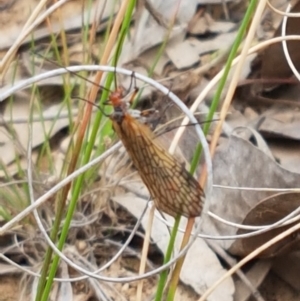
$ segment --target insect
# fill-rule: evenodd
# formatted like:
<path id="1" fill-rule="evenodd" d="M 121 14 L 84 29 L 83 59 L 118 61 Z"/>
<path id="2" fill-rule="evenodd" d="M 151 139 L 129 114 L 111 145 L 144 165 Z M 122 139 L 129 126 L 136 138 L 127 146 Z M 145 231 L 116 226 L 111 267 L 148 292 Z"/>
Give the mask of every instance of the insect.
<path id="1" fill-rule="evenodd" d="M 111 93 L 109 99 L 109 103 L 114 107 L 114 112 L 108 116 L 111 120 L 115 131 L 120 139 L 123 143 L 137 170 L 142 180 L 147 187 L 154 201 L 156 208 L 174 217 L 179 214 L 188 217 L 195 217 L 200 215 L 201 213 L 205 197 L 203 189 L 195 179 L 185 168 L 185 166 L 172 156 L 155 138 L 153 133 L 147 125 L 142 123 L 132 116 L 128 108 L 128 103 L 122 100 L 122 89 L 118 89 Z M 80 75 L 76 74 L 75 75 L 80 77 Z M 101 108 L 96 105 L 101 111 Z"/>
<path id="2" fill-rule="evenodd" d="M 122 89 L 118 89 L 110 94 L 109 103 L 113 106 L 114 111 L 109 117 L 112 122 L 114 130 L 122 142 L 133 162 L 142 180 L 147 187 L 154 201 L 156 208 L 174 217 L 179 214 L 188 217 L 195 217 L 201 214 L 205 196 L 202 188 L 192 175 L 185 169 L 184 165 L 177 160 L 156 140 L 153 133 L 147 125 L 142 123 L 132 116 L 128 108 L 128 104 L 122 100 Z"/>

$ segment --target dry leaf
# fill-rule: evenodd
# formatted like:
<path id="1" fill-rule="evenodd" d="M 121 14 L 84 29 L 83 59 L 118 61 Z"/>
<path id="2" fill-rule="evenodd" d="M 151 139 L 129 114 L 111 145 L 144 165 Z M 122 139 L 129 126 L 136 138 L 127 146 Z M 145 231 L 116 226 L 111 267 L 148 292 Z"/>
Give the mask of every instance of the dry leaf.
<path id="1" fill-rule="evenodd" d="M 300 175 L 286 170 L 279 165 L 267 155 L 247 141 L 232 135 L 226 144 L 222 144 L 217 150 L 213 161 L 214 179 L 214 184 L 217 184 L 232 187 L 248 187 L 259 188 L 263 187 L 270 188 L 290 188 L 299 187 L 300 179 Z M 242 223 L 248 212 L 256 206 L 260 201 L 275 193 L 260 191 L 255 191 L 219 188 L 215 187 L 213 191 L 212 199 L 208 200 L 206 205 L 210 211 L 229 221 L 237 223 Z M 236 234 L 236 228 L 224 224 L 204 215 L 202 224 L 203 232 L 215 235 L 232 235 Z M 218 241 L 220 245 L 227 249 L 234 242 L 229 240 Z"/>
<path id="2" fill-rule="evenodd" d="M 243 220 L 242 224 L 245 225 L 257 226 L 270 225 L 285 217 L 300 206 L 300 193 L 282 193 L 280 194 L 276 194 L 261 201 L 257 205 L 253 207 Z M 295 222 L 289 225 L 276 228 L 255 236 L 236 240 L 228 251 L 234 255 L 244 257 L 259 247 L 263 244 L 294 225 L 298 222 Z M 295 235 L 291 235 L 276 243 L 266 250 L 260 253 L 259 257 L 271 257 L 289 253 L 300 248 L 300 242 Z M 249 231 L 239 229 L 237 234 L 249 233 Z"/>
<path id="3" fill-rule="evenodd" d="M 167 54 L 175 66 L 178 70 L 189 68 L 198 63 L 200 60 L 199 56 L 195 48 L 194 49 L 188 41 L 184 41 L 180 43 L 175 45 L 173 43 L 169 43 L 166 49 Z"/>
<path id="4" fill-rule="evenodd" d="M 220 34 L 208 40 L 204 39 L 203 40 L 190 37 L 188 40 L 191 44 L 192 47 L 196 49 L 198 54 L 201 55 L 215 51 L 221 50 L 227 50 L 233 43 L 237 33 L 238 32 L 234 31 L 232 32 Z"/>

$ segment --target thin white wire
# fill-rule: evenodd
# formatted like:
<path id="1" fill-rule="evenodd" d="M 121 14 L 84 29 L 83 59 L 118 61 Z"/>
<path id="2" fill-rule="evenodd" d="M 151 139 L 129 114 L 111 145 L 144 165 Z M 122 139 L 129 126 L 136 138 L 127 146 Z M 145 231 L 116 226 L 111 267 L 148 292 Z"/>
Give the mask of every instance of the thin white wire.
<path id="1" fill-rule="evenodd" d="M 277 222 L 271 225 L 265 226 L 256 227 L 244 225 L 233 223 L 222 218 L 216 215 L 211 212 L 207 212 L 210 216 L 228 225 L 239 228 L 244 229 L 250 230 L 257 229 L 262 229 L 262 231 L 269 230 L 273 228 L 279 227 L 283 225 L 287 225 L 299 220 L 299 216 L 295 216 L 299 211 L 299 207 L 284 218 Z M 296 78 L 300 81 L 300 75 L 298 71 L 293 63 L 291 58 L 287 47 L 287 43 L 286 39 L 282 39 L 282 44 L 284 53 L 288 64 Z M 287 21 L 288 17 L 299 17 L 300 14 L 289 14 L 290 10 L 292 6 L 289 3 L 283 17 L 281 36 L 282 38 L 286 37 L 286 29 Z M 300 190 L 299 188 L 293 189 L 276 189 L 276 191 L 285 191 L 292 192 L 290 191 L 296 192 Z M 250 190 L 257 190 L 259 189 L 247 188 Z M 252 234 L 260 232 L 259 231 L 252 232 Z M 273 8 L 269 2 L 267 3 Z M 265 191 L 267 189 L 260 189 Z M 241 188 L 245 190 L 247 189 Z M 218 185 L 213 185 L 216 186 Z"/>
<path id="2" fill-rule="evenodd" d="M 29 213 L 36 208 L 51 195 L 62 187 L 58 188 L 57 185 L 51 189 L 49 194 L 45 194 L 42 198 L 38 199 L 36 203 L 28 209 L 27 213 L 24 211 L 11 221 L 14 223 L 9 223 L 0 228 L 0 233 L 2 233 L 12 226 L 16 222 L 23 218 Z M 231 239 L 243 237 L 248 237 L 263 231 L 257 231 L 257 232 L 244 235 L 227 236 L 223 237 L 204 235 L 198 235 L 201 237 L 208 238 L 213 239 L 211 238 L 218 239 Z M 8 97 L 9 93 L 15 93 L 11 91 L 13 90 L 20 89 L 20 85 L 22 89 L 23 88 L 31 84 L 27 79 L 19 84 L 17 88 L 11 89 L 5 93 L 0 98 L 2 100 Z M 79 172 L 78 174 L 85 171 L 91 166 L 96 164 L 104 159 L 104 157 L 99 157 L 80 169 L 75 173 Z M 74 178 L 75 178 L 75 174 L 74 174 L 64 180 L 63 184 L 62 181 L 59 186 L 62 186 L 69 182 Z M 106 154 L 105 158 L 112 153 L 111 148 Z M 291 36 L 287 39 L 299 39 L 299 37 L 291 37 Z M 171 95 L 170 91 L 166 89 L 166 94 Z M 285 218 L 292 216 L 290 215 L 294 214 L 298 211 L 293 212 Z M 282 220 L 272 225 L 274 226 L 280 222 L 282 222 Z M 81 67 L 90 67 L 88 66 L 78 66 Z M 262 188 L 263 191 L 267 189 Z M 265 230 L 270 230 L 268 229 L 262 229 Z M 275 41 L 277 39 L 274 39 L 274 43 Z M 248 189 L 253 189 L 252 187 Z M 64 71 L 65 69 L 61 70 Z M 44 196 L 49 195 L 46 197 Z"/>
<path id="3" fill-rule="evenodd" d="M 276 228 L 293 223 L 299 219 L 299 216 L 294 216 L 300 213 L 299 208 L 298 208 L 282 219 L 273 224 L 269 225 L 261 226 L 252 226 L 239 224 L 228 221 L 224 219 L 209 211 L 206 213 L 213 218 L 227 225 L 238 228 L 248 230 L 258 230 L 251 233 L 244 234 L 240 235 L 224 236 L 209 236 L 201 234 L 198 235 L 199 237 L 209 239 L 222 239 L 244 238 L 254 236 L 270 230 Z M 227 187 L 220 185 L 212 185 L 215 187 L 240 190 L 263 191 L 293 192 L 298 192 L 300 189 L 298 188 L 281 189 L 275 188 L 262 188 L 240 187 Z M 282 42 L 285 55 L 289 65 L 292 70 L 294 74 L 300 82 L 300 75 L 292 62 L 292 61 L 288 52 L 286 39 L 283 39 Z M 292 6 L 289 4 L 283 21 L 282 28 L 282 37 L 286 37 L 288 38 L 285 34 L 288 14 Z M 180 227 L 179 231 L 184 233 L 184 230 Z M 171 223 L 166 221 L 170 227 Z M 158 216 L 159 219 L 162 220 L 162 218 Z M 292 16 L 296 18 L 296 15 Z M 299 17 L 299 13 L 297 16 Z"/>
<path id="4" fill-rule="evenodd" d="M 296 78 L 300 81 L 300 75 L 291 58 L 287 47 L 287 43 L 286 40 L 283 40 L 282 43 L 283 50 L 288 64 Z M 286 35 L 286 28 L 288 17 L 289 16 L 285 15 L 283 19 L 281 33 L 282 37 L 285 37 Z M 290 12 L 291 6 L 289 3 L 286 10 L 286 13 L 288 13 Z"/>
<path id="5" fill-rule="evenodd" d="M 271 9 L 276 12 L 276 13 L 285 17 L 291 17 L 298 18 L 300 17 L 300 13 L 289 13 L 289 11 L 284 12 L 280 10 L 279 10 L 272 5 L 269 0 L 267 0 L 267 4 L 270 8 Z M 290 3 L 289 5 L 291 6 Z"/>
<path id="6" fill-rule="evenodd" d="M 253 191 L 257 191 L 272 192 L 300 192 L 300 188 L 274 188 L 256 187 L 244 187 L 230 186 L 226 186 L 217 184 L 213 184 L 213 187 L 218 188 L 233 190 Z"/>
<path id="7" fill-rule="evenodd" d="M 300 216 L 294 216 L 300 213 L 299 208 L 298 208 L 282 219 L 273 224 L 269 225 L 261 226 L 252 226 L 235 223 L 226 220 L 209 211 L 206 213 L 211 217 L 227 225 L 241 229 L 250 230 L 258 230 L 251 233 L 244 234 L 240 235 L 224 236 L 209 236 L 202 234 L 197 235 L 202 238 L 211 239 L 218 239 L 222 240 L 227 239 L 233 239 L 251 237 L 281 226 L 290 224 L 298 220 Z M 262 188 L 240 187 L 231 187 L 219 185 L 212 185 L 215 187 L 240 190 L 265 191 L 292 192 L 290 191 L 296 192 L 300 191 L 300 189 L 298 188 L 281 189 L 275 188 Z M 286 55 L 287 60 L 293 72 L 300 82 L 300 75 L 297 70 L 293 64 L 288 52 L 286 40 L 282 40 L 284 51 Z M 284 17 L 282 28 L 282 36 L 286 38 L 285 33 L 287 20 L 287 16 Z M 287 11 L 288 13 L 292 5 L 288 5 Z M 184 229 L 180 228 L 179 229 L 180 232 L 184 232 Z M 171 223 L 166 221 L 170 227 Z M 162 222 L 162 218 L 158 216 L 158 217 Z"/>
<path id="8" fill-rule="evenodd" d="M 48 78 L 44 76 L 47 73 L 43 73 L 43 74 L 20 81 L 12 87 L 9 88 L 5 91 L 1 93 L 0 98 L 0 102 L 4 100 L 16 92 L 25 88 L 36 82 Z M 197 99 L 197 102 L 195 102 L 195 106 L 198 106 L 202 99 L 204 99 L 207 94 L 216 84 L 220 79 L 225 69 L 222 69 L 208 84 L 203 90 Z M 252 54 L 265 47 L 278 42 L 282 42 L 283 38 L 281 37 L 276 37 L 271 39 L 270 39 L 252 47 L 249 51 L 248 55 Z M 92 65 L 84 65 L 84 66 L 73 66 L 73 72 L 86 71 L 98 71 L 98 66 Z M 300 40 L 300 35 L 289 35 L 283 39 L 287 41 L 292 40 Z M 240 57 L 238 57 L 233 60 L 232 66 L 236 65 Z M 64 74 L 64 72 L 60 73 L 51 75 L 54 76 Z M 61 69 L 55 69 L 51 71 L 54 72 Z M 74 69 L 78 67 L 77 70 Z M 84 67 L 84 69 L 79 68 Z"/>
<path id="9" fill-rule="evenodd" d="M 34 202 L 34 197 L 32 173 L 31 155 L 32 147 L 32 128 L 31 124 L 32 123 L 28 124 L 29 130 L 28 148 L 27 161 L 28 167 L 27 171 L 28 183 L 30 199 L 31 204 L 35 203 Z M 93 272 L 96 274 L 102 271 L 111 265 L 115 261 L 117 260 L 129 244 L 139 226 L 144 215 L 146 211 L 147 206 L 146 206 L 142 213 L 131 233 L 125 242 L 117 253 L 112 259 L 99 269 Z M 54 250 L 58 250 L 55 245 L 51 240 L 47 233 L 46 229 L 44 227 L 36 209 L 32 210 L 37 223 L 38 227 L 48 243 Z M 65 282 L 76 281 L 80 281 L 88 278 L 88 276 L 80 276 L 82 277 L 71 278 L 73 279 L 67 278 L 69 279 L 59 278 L 54 278 L 55 281 Z M 74 268 L 78 270 L 79 265 L 77 265 L 70 260 L 68 263 Z M 37 277 L 40 277 L 40 274 L 36 273 L 32 273 L 32 272 L 26 269 L 26 272 Z M 63 257 L 65 256 L 60 256 Z"/>
<path id="10" fill-rule="evenodd" d="M 93 275 L 98 271 L 91 273 L 88 271 L 82 269 L 82 272 L 86 274 L 91 277 L 97 278 L 104 281 L 117 282 L 135 281 L 136 280 L 152 276 L 152 273 L 147 274 L 143 275 L 141 278 L 133 277 L 128 277 L 121 280 L 118 278 L 109 278 L 97 276 Z M 237 238 L 253 236 L 266 231 L 270 229 L 262 229 L 262 231 L 258 231 L 251 233 L 243 235 L 225 236 L 214 236 L 208 235 L 198 234 L 199 237 L 211 239 L 233 239 Z M 48 243 L 60 257 L 77 270 L 80 270 L 80 268 L 67 258 L 61 253 L 57 250 L 55 245 L 49 239 Z M 1 256 L 4 260 L 26 272 L 34 276 L 39 277 L 39 274 L 33 272 L 17 265 L 3 255 Z M 56 278 L 53 280 L 60 281 L 75 281 L 82 280 L 88 276 L 82 276 L 76 278 L 68 279 L 64 279 Z M 163 266 L 159 269 L 152 272 L 155 274 L 169 266 Z M 297 212 L 293 212 L 285 218 L 285 220 L 289 218 Z M 276 224 L 280 224 L 282 220 L 272 225 L 273 228 Z M 174 258 L 174 260 L 170 262 L 170 265 L 178 259 Z M 85 167 L 80 171 L 88 169 L 90 167 Z M 70 177 L 67 182 L 73 179 L 75 177 Z M 95 160 L 92 165 L 99 163 Z M 33 209 L 38 206 L 32 206 Z M 188 245 L 185 251 L 187 251 L 187 248 L 191 245 Z M 119 253 L 123 251 L 121 251 L 121 249 Z M 185 230 L 180 229 L 183 231 Z M 48 241 L 47 237 L 46 238 Z"/>
<path id="11" fill-rule="evenodd" d="M 212 185 L 213 181 L 212 176 L 212 163 L 209 150 L 208 144 L 200 126 L 197 122 L 197 120 L 184 103 L 173 93 L 168 89 L 161 84 L 150 78 L 141 74 L 135 72 L 134 74 L 136 78 L 152 86 L 166 95 L 175 103 L 190 120 L 195 126 L 195 129 L 203 148 L 208 174 L 207 181 L 206 197 L 209 199 L 212 191 Z M 49 71 L 24 80 L 20 82 L 1 95 L 0 101 L 8 97 L 14 93 L 14 92 L 24 88 L 36 82 L 55 76 L 67 73 L 69 69 L 71 72 L 88 71 L 94 71 L 115 72 L 130 76 L 132 75 L 132 71 L 122 68 L 117 68 L 109 66 L 95 66 L 84 65 L 80 66 L 71 66 L 67 68 L 62 68 Z"/>
<path id="12" fill-rule="evenodd" d="M 238 187 L 231 187 L 219 185 L 214 185 L 214 187 L 219 188 L 239 190 L 249 190 L 254 191 L 252 190 L 263 191 L 288 192 L 300 192 L 300 189 L 293 188 L 289 189 L 266 188 L 260 188 Z M 253 230 L 262 229 L 270 226 L 261 226 L 257 227 L 253 226 L 249 226 L 240 224 L 233 223 L 222 218 L 216 215 L 212 212 L 208 210 L 208 214 L 212 217 L 223 223 L 237 228 L 244 229 Z M 173 227 L 173 224 L 169 222 L 164 219 L 159 215 L 157 215 L 157 217 L 160 221 L 164 223 L 169 227 Z M 283 222 L 282 225 L 276 226 L 278 227 L 284 225 L 289 224 L 293 222 L 299 217 L 295 216 L 293 219 L 291 215 L 291 219 Z M 205 234 L 199 234 L 198 237 L 213 239 L 219 239 L 220 237 L 209 235 L 202 236 Z M 19 183 L 29 182 L 27 181 L 21 180 L 23 181 L 16 181 L 12 183 L 5 183 L 1 185 L 0 186 L 0 187 L 4 187 L 8 185 L 12 185 L 21 182 Z M 237 235 L 233 236 L 228 236 L 228 239 L 231 239 L 242 238 L 241 235 Z M 180 233 L 186 231 L 182 228 L 179 229 Z M 248 237 L 252 236 L 251 232 L 250 234 L 246 236 Z M 34 204 L 33 207 L 35 207 Z M 125 244 L 126 246 L 126 241 Z"/>
<path id="13" fill-rule="evenodd" d="M 239 263 L 224 275 L 207 290 L 199 300 L 206 300 L 206 299 L 213 290 L 224 280 L 228 277 L 233 274 L 236 269 L 239 268 L 250 260 L 256 256 L 268 246 L 266 245 L 272 246 L 277 240 L 278 242 L 281 235 L 278 235 L 278 236 L 274 238 L 267 242 L 257 250 L 255 250 Z M 282 39 L 283 50 L 286 57 L 288 63 L 291 69 L 298 80 L 299 80 L 298 72 L 296 68 L 294 68 L 294 64 L 293 64 L 288 51 L 286 44 L 286 39 Z M 288 14 L 286 12 L 282 25 L 282 37 L 280 38 L 285 38 L 286 28 L 286 26 Z M 284 232 L 287 232 L 292 233 L 299 228 L 299 223 Z M 286 11 L 289 12 L 291 7 L 289 3 Z M 291 213 L 293 213 L 299 210 L 300 206 L 293 212 Z M 285 234 L 281 239 L 287 236 Z M 294 71 L 296 71 L 296 75 L 295 73 Z M 262 249 L 260 248 L 265 247 Z M 289 233 L 284 233 L 287 234 Z"/>
<path id="14" fill-rule="evenodd" d="M 260 226 L 256 226 L 244 225 L 228 221 L 211 212 L 208 212 L 208 215 L 217 220 L 225 224 L 239 229 L 250 230 L 257 230 L 264 229 L 270 227 L 272 227 L 273 229 L 273 224 Z M 300 219 L 300 215 L 298 215 L 294 217 L 287 220 L 281 224 L 274 228 L 277 228 L 283 226 L 288 225 L 297 221 Z"/>
<path id="15" fill-rule="evenodd" d="M 89 166 L 93 166 L 104 159 L 99 157 L 99 162 L 96 157 L 96 159 L 85 166 L 76 171 L 75 174 L 71 175 L 62 182 L 58 184 L 58 185 L 54 187 L 43 196 L 35 202 L 35 204 L 27 208 L 17 216 L 9 222 L 0 228 L 0 234 L 9 228 L 18 221 L 25 217 L 29 213 L 35 208 L 36 208 L 47 199 L 51 195 L 53 190 L 58 191 L 55 189 L 60 189 L 60 184 L 64 185 L 70 181 L 76 176 L 80 173 L 83 172 L 89 168 Z M 37 76 L 33 78 L 27 79 L 20 82 L 15 86 L 11 88 L 0 96 L 0 101 L 8 97 L 16 91 L 24 88 L 28 86 L 34 82 L 47 78 L 49 75 L 54 76 L 65 73 L 68 70 L 64 69 L 55 70 Z M 99 70 L 98 66 L 76 66 L 69 68 L 74 72 L 82 70 L 83 67 L 85 71 L 86 70 L 93 70 L 91 71 Z M 201 237 L 216 239 L 221 239 L 217 236 L 209 236 L 206 235 Z M 294 39 L 300 39 L 300 36 L 290 36 L 286 39 L 296 40 Z M 232 239 L 237 238 L 237 236 L 226 236 L 226 239 Z M 164 92 L 169 94 L 169 97 L 173 95 L 165 88 Z M 272 39 L 274 43 L 281 40 L 280 38 Z M 252 52 L 256 51 L 258 47 L 253 47 Z M 112 153 L 109 149 L 109 154 L 105 152 L 106 153 L 102 155 L 108 155 Z M 127 74 L 131 74 L 131 71 L 126 70 Z M 136 74 L 138 78 L 140 74 Z M 263 188 L 262 190 L 267 190 Z M 111 69 L 114 70 L 114 68 Z"/>
<path id="16" fill-rule="evenodd" d="M 180 108 L 195 125 L 196 131 L 199 137 L 203 147 L 208 172 L 207 191 L 206 195 L 209 200 L 212 189 L 212 164 L 209 151 L 208 145 L 204 135 L 194 116 L 190 113 L 188 109 L 181 101 L 181 100 L 168 89 L 150 78 L 144 76 L 138 73 L 135 73 L 135 77 L 153 86 L 160 91 L 165 94 L 177 104 Z M 8 97 L 17 91 L 25 88 L 38 81 L 54 76 L 60 75 L 65 73 L 69 71 L 76 72 L 84 70 L 89 71 L 96 71 L 100 70 L 104 71 L 121 73 L 130 76 L 132 75 L 132 71 L 121 68 L 116 68 L 108 66 L 70 66 L 72 67 L 58 69 L 47 72 L 25 80 L 21 81 L 0 96 L 0 101 Z M 0 228 L 0 234 L 2 229 Z"/>
<path id="17" fill-rule="evenodd" d="M 77 116 L 79 113 L 79 109 L 73 109 L 69 111 L 65 110 L 61 111 L 59 114 L 55 113 L 47 113 L 42 115 L 44 116 L 37 115 L 32 117 L 32 122 L 41 122 L 42 120 L 44 121 L 61 119 L 70 117 L 70 113 L 73 116 Z M 19 117 L 13 119 L 10 117 L 4 117 L 3 120 L 5 123 L 20 124 L 27 124 L 28 120 L 28 117 L 23 116 L 19 116 Z M 99 109 L 95 108 L 92 110 L 95 112 Z M 1 121 L 0 124 L 1 126 Z"/>
<path id="18" fill-rule="evenodd" d="M 191 123 L 195 124 L 195 129 L 203 148 L 207 169 L 208 173 L 206 195 L 209 200 L 212 190 L 212 185 L 213 181 L 212 176 L 212 163 L 209 150 L 209 147 L 204 134 L 202 130 L 195 117 L 181 100 L 173 93 L 168 89 L 161 84 L 152 79 L 141 74 L 135 72 L 134 74 L 136 78 L 152 86 L 166 95 L 181 109 L 186 116 L 190 119 Z M 81 65 L 83 66 L 71 66 L 67 68 L 62 68 L 53 70 L 40 74 L 28 79 L 21 81 L 13 87 L 9 89 L 0 96 L 0 101 L 5 99 L 10 96 L 17 91 L 25 88 L 36 82 L 55 76 L 61 75 L 67 73 L 69 69 L 71 72 L 88 71 L 96 71 L 113 72 L 120 73 L 124 75 L 131 76 L 133 72 L 129 70 L 122 68 L 117 67 L 117 68 L 109 66 Z"/>
<path id="19" fill-rule="evenodd" d="M 8 230 L 12 228 L 15 224 L 19 222 L 34 210 L 44 203 L 47 200 L 67 184 L 69 183 L 78 176 L 86 171 L 95 165 L 96 165 L 111 155 L 122 145 L 119 141 L 118 143 L 113 146 L 109 149 L 105 151 L 102 155 L 94 159 L 71 174 L 62 180 L 56 185 L 50 189 L 43 195 L 39 198 L 32 204 L 26 208 L 0 228 L 0 235 L 2 235 Z"/>
<path id="20" fill-rule="evenodd" d="M 259 230 L 248 233 L 235 235 L 214 235 L 198 234 L 198 237 L 206 239 L 215 240 L 232 240 L 236 239 L 252 237 L 266 232 L 273 229 L 283 225 L 283 224 L 287 222 L 290 223 L 290 219 L 293 218 L 297 219 L 299 217 L 296 215 L 300 214 L 300 207 L 299 207 L 293 211 L 289 214 L 280 220 L 270 225 L 258 227 L 258 229 Z M 238 224 L 233 223 L 222 218 L 212 213 L 209 213 L 213 216 L 211 217 L 216 217 L 217 220 L 233 227 L 244 229 L 244 225 Z M 163 219 L 159 216 L 156 217 L 159 219 L 170 227 L 173 227 L 173 223 L 170 222 Z M 181 228 L 179 228 L 180 233 L 181 232 L 185 232 L 185 230 Z"/>
<path id="21" fill-rule="evenodd" d="M 167 264 L 162 266 L 155 270 L 147 273 L 143 275 L 122 278 L 106 277 L 97 275 L 93 272 L 88 271 L 75 264 L 70 260 L 61 252 L 57 248 L 51 240 L 43 226 L 41 221 L 38 215 L 36 210 L 37 206 L 33 206 L 36 202 L 30 206 L 31 210 L 34 210 L 34 215 L 37 221 L 39 227 L 48 243 L 55 253 L 59 255 L 61 259 L 62 259 L 71 266 L 78 271 L 90 277 L 96 278 L 103 281 L 116 282 L 122 282 L 134 281 L 152 276 L 170 267 L 179 258 L 185 254 L 191 245 L 197 237 L 197 235 L 200 230 L 200 225 L 198 224 L 196 233 L 192 238 L 186 247 L 174 258 Z M 166 94 L 184 111 L 187 115 L 191 115 L 191 121 L 196 124 L 196 120 L 193 115 L 189 114 L 187 108 L 181 104 L 179 99 L 165 87 L 153 81 L 154 85 L 158 89 L 162 92 Z M 118 68 L 114 68 L 107 66 L 96 66 L 104 69 L 108 68 L 110 72 L 119 72 Z M 31 180 L 31 175 L 29 175 L 29 185 L 31 189 L 30 197 L 33 202 L 34 199 Z M 200 138 L 203 136 L 208 150 L 208 147 L 204 135 L 201 130 L 200 125 L 198 131 Z M 130 75 L 133 73 L 127 70 L 123 69 L 123 75 L 125 70 L 125 74 Z M 205 163 L 212 165 L 208 151 L 208 162 Z M 72 281 L 77 281 L 78 279 L 83 279 L 82 277 L 77 277 L 76 280 L 72 279 Z M 68 70 L 64 69 L 58 69 L 65 73 Z M 135 74 L 136 77 L 143 80 L 138 74 Z M 148 81 L 152 79 L 146 78 L 145 82 L 150 82 Z M 28 85 L 27 80 L 24 86 Z M 29 174 L 32 168 L 29 168 Z M 1 230 L 5 231 L 2 226 Z M 15 217 L 14 222 L 17 220 Z M 29 166 L 31 166 L 30 163 L 29 161 Z M 39 205 L 41 202 L 39 200 Z M 205 145 L 202 146 L 205 147 Z M 70 281 L 70 279 L 67 280 Z"/>
<path id="22" fill-rule="evenodd" d="M 29 209 L 27 213 L 21 212 L 24 213 L 17 216 L 17 217 L 13 219 L 14 223 L 8 223 L 2 227 L 0 229 L 0 233 L 3 233 L 5 231 L 18 221 L 22 219 L 24 217 L 30 212 L 36 208 L 46 200 L 49 196 L 53 194 L 63 186 L 67 183 L 71 181 L 73 179 L 80 173 L 84 172 L 86 170 L 92 166 L 103 160 L 112 153 L 111 148 L 110 150 L 106 152 L 100 157 L 92 161 L 87 165 L 78 170 L 78 173 L 77 172 L 73 174 L 69 177 L 65 179 L 66 181 L 59 183 L 62 185 L 57 185 L 51 189 L 49 194 L 45 194 L 42 198 L 40 198 L 31 206 L 26 209 Z M 163 92 L 172 98 L 171 93 L 165 87 L 166 91 L 167 92 Z M 232 239 L 234 238 L 241 237 L 241 235 L 238 235 L 234 236 L 228 236 L 229 238 L 227 239 Z M 260 188 L 263 190 L 278 190 L 276 189 L 270 189 Z M 239 187 L 239 189 L 254 189 L 252 188 L 243 188 Z M 4 94 L 1 98 L 3 99 L 6 98 Z M 204 236 L 207 238 L 212 238 L 211 236 Z M 283 41 L 283 45 L 285 44 L 286 46 L 286 41 Z M 221 238 L 219 237 L 214 237 L 215 239 L 219 239 Z M 34 274 L 35 276 L 39 275 L 31 272 L 31 274 Z M 70 281 L 70 279 L 66 279 L 65 281 Z M 190 118 L 192 122 L 193 122 L 193 118 Z M 184 112 L 186 110 L 182 108 Z M 280 190 L 284 192 L 284 189 Z M 136 281 L 139 278 L 135 278 Z M 290 56 L 287 56 L 287 60 L 288 58 Z M 179 104 L 181 103 L 177 104 L 181 107 Z M 60 186 L 59 188 L 56 186 Z M 48 195 L 48 197 L 44 196 Z M 224 236 L 221 237 L 222 238 L 224 238 Z M 228 223 L 227 221 L 224 222 Z M 119 72 L 118 69 L 117 72 Z M 203 235 L 200 236 L 203 237 Z M 13 264 L 13 262 L 10 263 Z M 82 67 L 84 66 L 79 66 Z M 273 226 L 275 225 L 274 223 Z M 54 248 L 55 250 L 55 245 Z"/>

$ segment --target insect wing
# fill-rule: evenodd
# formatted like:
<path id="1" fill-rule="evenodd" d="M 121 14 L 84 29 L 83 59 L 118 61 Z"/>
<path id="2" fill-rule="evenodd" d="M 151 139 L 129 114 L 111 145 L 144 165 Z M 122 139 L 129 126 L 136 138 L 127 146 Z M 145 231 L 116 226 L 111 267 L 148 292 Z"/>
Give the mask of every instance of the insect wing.
<path id="1" fill-rule="evenodd" d="M 171 155 L 154 139 L 154 135 L 146 125 L 142 124 L 125 112 L 123 119 L 117 120 L 112 117 L 113 126 L 117 134 L 122 141 L 142 179 L 149 190 L 151 195 L 154 200 L 155 206 L 160 210 L 174 217 L 179 214 L 189 217 L 200 216 L 203 205 L 204 193 L 198 182 L 194 178 L 185 168 L 183 164 L 178 161 Z"/>

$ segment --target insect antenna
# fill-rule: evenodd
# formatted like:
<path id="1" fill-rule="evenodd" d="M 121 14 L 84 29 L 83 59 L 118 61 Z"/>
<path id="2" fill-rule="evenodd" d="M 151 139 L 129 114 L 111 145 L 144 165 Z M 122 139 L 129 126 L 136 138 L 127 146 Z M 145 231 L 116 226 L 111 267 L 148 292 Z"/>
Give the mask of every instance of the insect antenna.
<path id="1" fill-rule="evenodd" d="M 110 115 L 105 113 L 105 112 L 101 106 L 84 98 L 77 96 L 72 97 L 75 99 L 78 99 L 90 104 L 95 107 L 99 110 L 100 110 L 103 115 L 108 118 L 110 117 Z M 104 104 L 106 104 L 105 102 Z"/>
<path id="2" fill-rule="evenodd" d="M 31 51 L 32 54 L 37 56 L 50 63 L 60 68 L 63 68 L 71 74 L 78 78 L 79 78 L 89 83 L 98 87 L 102 90 L 108 92 L 111 96 L 115 94 L 116 93 L 117 94 L 119 99 L 124 98 L 128 95 L 129 95 L 132 88 L 134 85 L 134 89 L 133 93 L 128 102 L 130 103 L 131 107 L 134 107 L 138 98 L 139 98 L 140 94 L 137 93 L 141 90 L 137 87 L 135 73 L 133 70 L 130 76 L 131 78 L 129 87 L 126 89 L 125 93 L 123 92 L 121 88 L 118 88 L 117 81 L 117 74 L 115 70 L 114 73 L 114 82 L 116 89 L 117 90 L 113 91 L 103 86 L 98 84 L 76 72 L 69 70 L 68 67 L 62 65 L 50 59 L 35 51 Z M 76 98 L 85 101 L 92 104 L 91 102 L 78 96 L 73 96 L 71 97 Z M 104 116 L 108 117 L 108 115 L 104 113 L 103 109 L 98 106 L 97 107 L 104 115 Z M 103 104 L 111 104 L 113 103 L 109 100 L 105 100 Z"/>
<path id="3" fill-rule="evenodd" d="M 131 74 L 131 78 L 130 85 L 126 92 L 126 94 L 130 94 L 129 93 L 132 87 L 132 86 L 134 82 L 134 89 L 137 93 L 139 91 L 139 87 L 138 89 L 136 82 L 135 72 L 134 70 Z M 133 103 L 133 99 L 132 98 L 131 104 Z"/>
<path id="4" fill-rule="evenodd" d="M 71 74 L 93 85 L 95 85 L 99 87 L 101 89 L 111 93 L 112 91 L 103 86 L 98 84 L 87 78 L 75 72 L 70 70 L 66 67 L 54 61 L 49 59 L 37 52 L 33 51 L 31 51 L 31 53 L 37 56 L 38 56 L 48 62 L 60 68 L 64 68 L 66 70 Z"/>
<path id="5" fill-rule="evenodd" d="M 201 122 L 194 123 L 190 123 L 183 125 L 176 125 L 168 128 L 163 131 L 156 134 L 156 138 L 164 134 L 172 131 L 181 127 L 191 126 L 200 125 L 217 121 L 221 120 L 218 118 L 219 119 L 214 119 L 208 120 Z M 166 127 L 168 125 L 162 125 L 162 127 Z M 162 128 L 158 129 L 161 130 L 161 129 Z M 171 122 L 173 122 L 172 120 Z"/>

